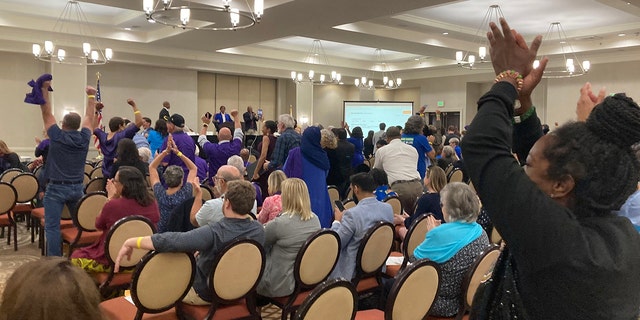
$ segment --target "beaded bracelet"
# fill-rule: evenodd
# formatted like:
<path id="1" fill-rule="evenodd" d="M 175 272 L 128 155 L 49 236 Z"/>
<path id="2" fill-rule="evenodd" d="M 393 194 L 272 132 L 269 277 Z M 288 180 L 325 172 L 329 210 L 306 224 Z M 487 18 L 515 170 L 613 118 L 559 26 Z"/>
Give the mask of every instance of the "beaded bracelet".
<path id="1" fill-rule="evenodd" d="M 500 73 L 496 76 L 495 81 L 496 83 L 506 78 L 508 78 L 513 79 L 516 83 L 516 90 L 519 91 L 523 88 L 523 85 L 524 81 L 522 75 L 518 72 L 514 70 L 507 70 Z"/>

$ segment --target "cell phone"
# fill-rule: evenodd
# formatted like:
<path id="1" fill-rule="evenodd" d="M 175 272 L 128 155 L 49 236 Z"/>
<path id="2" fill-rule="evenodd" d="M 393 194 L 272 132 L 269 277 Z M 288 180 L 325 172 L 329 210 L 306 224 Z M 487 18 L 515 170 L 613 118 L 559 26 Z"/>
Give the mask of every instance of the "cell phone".
<path id="1" fill-rule="evenodd" d="M 257 113 L 258 119 L 262 119 L 263 113 L 263 111 L 260 107 L 257 111 Z"/>
<path id="2" fill-rule="evenodd" d="M 210 112 L 206 112 L 205 115 L 206 118 L 211 119 L 212 118 L 212 114 Z"/>
<path id="3" fill-rule="evenodd" d="M 340 200 L 335 200 L 335 204 L 337 208 L 341 211 L 344 211 L 345 209 L 345 208 L 343 204 Z"/>

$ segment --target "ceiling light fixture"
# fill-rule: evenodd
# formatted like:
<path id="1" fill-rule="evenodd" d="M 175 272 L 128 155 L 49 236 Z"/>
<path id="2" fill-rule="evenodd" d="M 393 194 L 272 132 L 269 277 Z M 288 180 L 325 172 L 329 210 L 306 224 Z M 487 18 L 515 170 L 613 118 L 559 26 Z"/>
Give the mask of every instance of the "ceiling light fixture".
<path id="1" fill-rule="evenodd" d="M 341 84 L 341 74 L 332 69 L 330 75 L 330 79 L 324 74 L 319 75 L 318 79 L 315 78 L 315 71 L 311 69 L 305 74 L 295 71 L 291 71 L 291 79 L 297 83 L 308 82 L 319 85 L 334 83 Z M 310 64 L 329 67 L 329 61 L 320 40 L 313 40 L 312 44 L 306 55 L 304 62 Z"/>
<path id="2" fill-rule="evenodd" d="M 549 27 L 544 38 L 543 45 L 552 43 L 557 40 L 560 45 L 559 52 L 555 52 L 547 53 L 547 55 L 552 54 L 562 55 L 564 62 L 561 67 L 553 67 L 547 66 L 544 71 L 543 78 L 564 78 L 580 76 L 589 72 L 591 66 L 588 60 L 581 61 L 576 54 L 571 45 L 560 22 L 552 22 Z M 539 58 L 534 61 L 533 67 L 535 68 L 539 67 Z"/>
<path id="3" fill-rule="evenodd" d="M 455 57 L 458 66 L 467 69 L 492 69 L 492 64 L 482 64 L 485 62 L 489 62 L 487 56 L 489 45 L 486 35 L 488 30 L 489 23 L 492 22 L 499 24 L 499 19 L 504 17 L 502 11 L 498 5 L 491 5 L 486 12 L 482 21 L 476 31 L 474 39 L 475 39 L 478 50 L 477 52 L 471 51 L 457 51 Z"/>
<path id="4" fill-rule="evenodd" d="M 395 77 L 384 56 L 382 49 L 375 49 L 376 63 L 370 71 L 359 79 L 357 77 L 354 81 L 355 86 L 364 89 L 372 90 L 375 89 L 396 89 L 400 87 L 402 83 L 402 79 L 399 77 Z M 377 74 L 378 72 L 382 78 L 382 84 L 376 84 L 371 78 Z"/>
<path id="5" fill-rule="evenodd" d="M 46 40 L 42 46 L 36 43 L 32 45 L 32 52 L 36 59 L 43 61 L 60 63 L 64 64 L 89 65 L 100 65 L 105 64 L 113 58 L 113 51 L 110 47 L 102 50 L 96 38 L 93 34 L 87 18 L 78 1 L 70 0 L 66 4 L 61 14 L 57 20 L 52 30 L 56 34 L 71 33 L 77 34 L 81 37 L 82 45 L 76 49 L 72 48 L 63 49 L 58 41 L 54 42 L 50 40 Z"/>
<path id="6" fill-rule="evenodd" d="M 264 12 L 264 0 L 255 0 L 253 8 L 250 6 L 248 0 L 244 0 L 246 12 L 232 6 L 232 0 L 222 0 L 223 6 L 207 5 L 202 4 L 192 5 L 190 1 L 166 0 L 143 0 L 143 9 L 146 13 L 147 21 L 153 23 L 158 23 L 177 28 L 196 30 L 229 31 L 249 28 L 260 22 Z"/>

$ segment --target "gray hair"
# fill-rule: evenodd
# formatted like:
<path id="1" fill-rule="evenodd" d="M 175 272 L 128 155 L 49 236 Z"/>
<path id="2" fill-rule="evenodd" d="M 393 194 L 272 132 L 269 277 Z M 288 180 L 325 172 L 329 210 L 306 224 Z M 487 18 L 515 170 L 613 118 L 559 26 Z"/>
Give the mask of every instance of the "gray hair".
<path id="1" fill-rule="evenodd" d="M 460 182 L 453 182 L 446 185 L 440 192 L 441 201 L 444 205 L 451 221 L 458 221 L 475 222 L 480 212 L 480 202 L 474 191 L 467 184 Z"/>
<path id="2" fill-rule="evenodd" d="M 137 149 L 141 160 L 142 161 L 148 164 L 151 157 L 151 152 L 149 148 L 145 147 L 141 147 Z"/>
<path id="3" fill-rule="evenodd" d="M 234 156 L 229 157 L 226 164 L 237 168 L 240 173 L 243 177 L 246 173 L 246 169 L 244 165 L 244 161 L 241 157 L 237 155 L 232 155 Z"/>
<path id="4" fill-rule="evenodd" d="M 450 145 L 452 143 L 456 143 L 454 144 L 458 145 L 460 144 L 460 140 L 457 138 L 450 138 L 449 141 Z"/>
<path id="5" fill-rule="evenodd" d="M 164 180 L 167 186 L 171 188 L 174 187 L 178 187 L 182 182 L 184 175 L 184 171 L 180 166 L 174 165 L 170 165 L 172 166 L 167 167 L 164 172 L 163 175 Z"/>
<path id="6" fill-rule="evenodd" d="M 294 128 L 295 124 L 295 122 L 292 116 L 288 114 L 282 114 L 278 117 L 278 121 L 283 124 L 285 128 Z"/>
<path id="7" fill-rule="evenodd" d="M 405 124 L 404 131 L 404 133 L 411 134 L 421 134 L 424 126 L 424 119 L 418 115 L 414 115 L 409 117 Z"/>
<path id="8" fill-rule="evenodd" d="M 457 158 L 457 156 L 453 147 L 449 146 L 444 146 L 442 151 L 443 155 L 447 158 Z"/>

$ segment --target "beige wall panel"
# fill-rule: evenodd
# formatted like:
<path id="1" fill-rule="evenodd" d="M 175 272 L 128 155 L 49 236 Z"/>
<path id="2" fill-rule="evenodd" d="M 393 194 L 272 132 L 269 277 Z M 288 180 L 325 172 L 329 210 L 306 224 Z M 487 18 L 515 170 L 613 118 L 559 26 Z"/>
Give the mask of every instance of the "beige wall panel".
<path id="1" fill-rule="evenodd" d="M 223 105 L 226 106 L 227 112 L 231 111 L 233 109 L 238 109 L 239 95 L 239 77 L 230 75 L 216 74 L 216 109 L 210 112 L 214 113 L 219 112 L 219 107 Z"/>
<path id="2" fill-rule="evenodd" d="M 238 86 L 238 109 L 241 114 L 245 113 L 248 106 L 252 106 L 254 111 L 255 112 L 260 104 L 260 78 L 250 77 L 239 77 Z"/>
<path id="3" fill-rule="evenodd" d="M 212 112 L 216 107 L 216 90 L 215 92 L 216 84 L 216 74 L 211 73 L 198 72 L 198 86 L 197 90 L 198 98 L 198 115 L 201 116 L 207 112 Z"/>
<path id="4" fill-rule="evenodd" d="M 277 118 L 276 106 L 277 102 L 277 80 L 273 79 L 260 79 L 260 94 L 259 105 L 263 110 L 263 119 L 268 120 L 276 120 Z M 258 109 L 254 107 L 254 112 Z"/>

